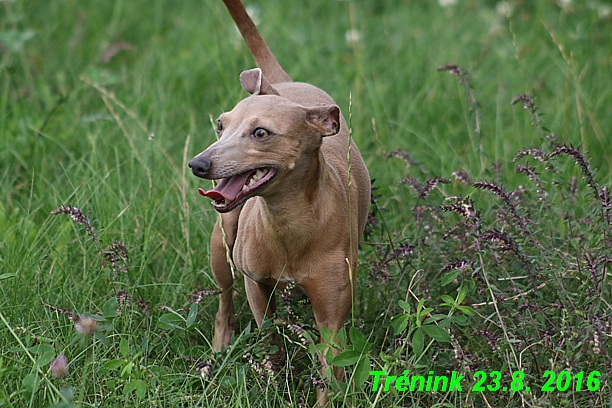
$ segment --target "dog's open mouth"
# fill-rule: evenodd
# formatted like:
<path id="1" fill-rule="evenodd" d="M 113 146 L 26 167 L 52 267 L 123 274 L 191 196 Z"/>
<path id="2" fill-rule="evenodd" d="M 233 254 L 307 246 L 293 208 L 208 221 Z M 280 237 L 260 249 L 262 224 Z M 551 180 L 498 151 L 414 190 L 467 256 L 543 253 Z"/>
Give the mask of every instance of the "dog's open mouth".
<path id="1" fill-rule="evenodd" d="M 218 212 L 228 212 L 245 202 L 254 192 L 272 179 L 276 174 L 276 169 L 272 167 L 263 167 L 254 169 L 219 180 L 216 186 L 211 190 L 206 191 L 200 188 L 198 190 L 199 194 L 213 200 L 213 205 Z"/>

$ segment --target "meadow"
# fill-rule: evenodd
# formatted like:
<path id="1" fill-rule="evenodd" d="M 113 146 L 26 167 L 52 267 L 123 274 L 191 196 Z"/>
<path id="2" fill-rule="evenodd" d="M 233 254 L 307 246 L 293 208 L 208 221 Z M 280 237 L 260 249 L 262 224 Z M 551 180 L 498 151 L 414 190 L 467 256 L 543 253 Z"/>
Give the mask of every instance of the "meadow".
<path id="1" fill-rule="evenodd" d="M 208 240 L 217 213 L 196 191 L 211 184 L 192 176 L 186 162 L 216 139 L 212 120 L 245 96 L 237 76 L 254 64 L 221 1 L 117 0 L 3 0 L 0 9 L 0 407 L 193 407 L 303 407 L 315 405 L 316 389 L 326 381 L 318 375 L 317 355 L 321 336 L 340 350 L 338 357 L 328 354 L 328 363 L 345 368 L 345 380 L 328 384 L 333 407 L 608 407 L 612 402 L 612 338 L 611 136 L 612 70 L 612 5 L 605 1 L 379 0 L 245 2 L 271 49 L 293 80 L 309 82 L 327 91 L 341 107 L 374 180 L 371 215 L 360 250 L 359 288 L 346 330 L 334 338 L 316 328 L 307 301 L 280 293 L 278 316 L 257 329 L 249 309 L 241 280 L 234 284 L 238 326 L 229 350 L 214 354 L 211 345 L 217 298 L 208 258 Z M 278 373 L 270 369 L 266 336 L 278 332 L 287 352 L 287 366 Z M 461 376 L 461 390 L 427 385 L 427 378 Z"/>

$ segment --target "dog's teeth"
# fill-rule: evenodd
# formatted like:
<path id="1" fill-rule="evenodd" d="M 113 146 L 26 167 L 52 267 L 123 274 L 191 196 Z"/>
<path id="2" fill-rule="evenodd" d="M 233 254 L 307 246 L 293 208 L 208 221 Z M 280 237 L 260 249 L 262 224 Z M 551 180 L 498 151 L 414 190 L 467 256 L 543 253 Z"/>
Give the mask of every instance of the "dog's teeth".
<path id="1" fill-rule="evenodd" d="M 250 187 L 256 183 L 261 179 L 267 174 L 267 170 L 263 169 L 257 169 L 253 174 L 248 180 L 242 188 L 242 191 L 246 190 Z"/>
<path id="2" fill-rule="evenodd" d="M 252 180 L 257 181 L 259 181 L 266 173 L 267 172 L 263 169 L 257 169 L 257 170 L 254 175 L 253 174 Z"/>
<path id="3" fill-rule="evenodd" d="M 218 200 L 213 202 L 213 205 L 220 208 L 228 206 L 230 203 L 230 201 L 226 199 L 222 200 Z"/>

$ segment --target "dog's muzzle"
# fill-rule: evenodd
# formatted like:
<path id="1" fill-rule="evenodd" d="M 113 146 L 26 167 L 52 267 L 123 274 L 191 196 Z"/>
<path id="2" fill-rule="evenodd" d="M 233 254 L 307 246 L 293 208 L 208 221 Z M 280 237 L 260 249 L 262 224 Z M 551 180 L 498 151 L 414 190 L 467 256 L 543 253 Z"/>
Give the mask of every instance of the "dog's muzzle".
<path id="1" fill-rule="evenodd" d="M 211 161 L 206 159 L 199 156 L 197 156 L 191 160 L 188 165 L 191 168 L 194 175 L 201 178 L 206 178 L 207 175 L 211 168 Z"/>

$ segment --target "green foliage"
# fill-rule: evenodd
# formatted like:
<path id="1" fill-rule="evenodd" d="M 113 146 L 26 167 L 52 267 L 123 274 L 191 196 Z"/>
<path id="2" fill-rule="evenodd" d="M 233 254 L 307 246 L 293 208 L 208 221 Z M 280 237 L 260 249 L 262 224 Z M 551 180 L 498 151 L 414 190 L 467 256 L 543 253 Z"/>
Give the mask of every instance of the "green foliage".
<path id="1" fill-rule="evenodd" d="M 464 0 L 444 7 L 442 1 L 248 2 L 271 49 L 292 78 L 313 83 L 330 93 L 346 114 L 351 103 L 353 135 L 376 182 L 371 219 L 361 246 L 354 319 L 339 334 L 316 328 L 308 301 L 280 295 L 277 316 L 255 330 L 241 282 L 236 282 L 237 329 L 229 349 L 215 354 L 211 344 L 217 301 L 206 248 L 216 213 L 196 192 L 203 182 L 190 175 L 185 162 L 215 139 L 210 120 L 245 96 L 236 78 L 254 64 L 220 1 L 3 1 L 0 30 L 0 406 L 32 407 L 119 406 L 314 406 L 317 388 L 329 381 L 319 375 L 320 362 L 344 372 L 344 378 L 328 383 L 332 406 L 543 406 L 607 406 L 612 395 L 609 366 L 612 292 L 610 284 L 611 250 L 610 149 L 606 130 L 611 128 L 610 6 L 602 1 L 543 2 Z M 463 377 L 462 392 L 402 392 L 403 378 L 453 373 Z M 56 375 L 51 366 L 61 354 L 68 360 L 67 375 Z M 387 373 L 376 391 L 372 371 Z M 274 372 L 272 365 L 280 356 L 283 369 Z M 486 392 L 471 391 L 480 380 Z"/>

